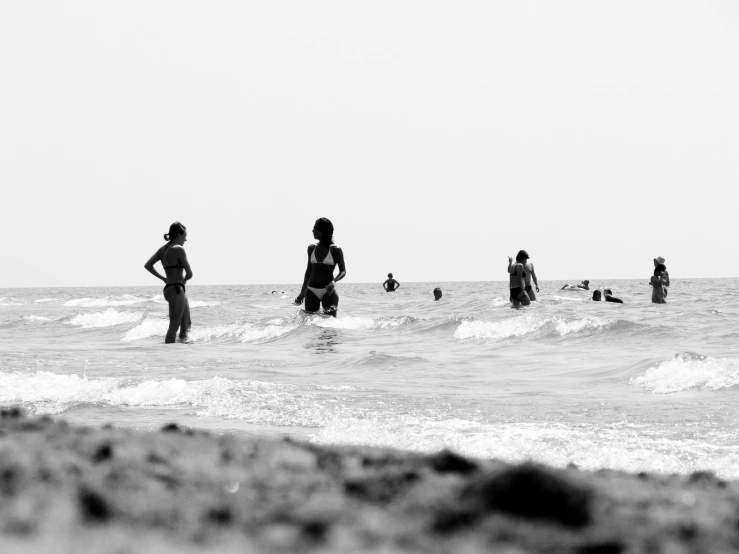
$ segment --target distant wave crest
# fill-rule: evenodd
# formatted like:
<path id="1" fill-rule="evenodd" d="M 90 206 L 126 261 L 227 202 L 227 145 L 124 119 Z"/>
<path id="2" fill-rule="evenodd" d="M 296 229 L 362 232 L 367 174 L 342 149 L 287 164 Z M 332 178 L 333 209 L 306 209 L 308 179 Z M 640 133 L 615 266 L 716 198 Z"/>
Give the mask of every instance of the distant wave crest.
<path id="1" fill-rule="evenodd" d="M 141 319 L 142 315 L 140 312 L 120 312 L 111 308 L 103 312 L 84 314 L 79 314 L 66 323 L 69 324 L 79 326 L 83 328 L 97 328 L 106 327 L 135 322 Z"/>
<path id="2" fill-rule="evenodd" d="M 64 306 L 71 307 L 82 307 L 86 308 L 103 307 L 114 307 L 132 305 L 149 301 L 149 298 L 141 298 L 133 295 L 125 294 L 120 296 L 109 296 L 105 298 L 82 298 L 70 300 L 64 303 Z"/>
<path id="3" fill-rule="evenodd" d="M 494 342 L 514 337 L 522 337 L 536 333 L 555 332 L 561 336 L 602 329 L 615 323 L 613 320 L 588 316 L 581 318 L 567 319 L 557 316 L 529 315 L 495 322 L 481 320 L 468 320 L 462 321 L 455 331 L 454 338 L 464 340 L 470 339 Z"/>

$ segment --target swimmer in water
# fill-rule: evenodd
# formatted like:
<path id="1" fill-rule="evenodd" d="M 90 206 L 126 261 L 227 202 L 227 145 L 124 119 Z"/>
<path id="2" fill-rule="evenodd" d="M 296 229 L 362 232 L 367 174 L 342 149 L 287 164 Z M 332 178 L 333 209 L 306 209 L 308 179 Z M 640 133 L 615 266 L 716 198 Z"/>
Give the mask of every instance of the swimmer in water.
<path id="1" fill-rule="evenodd" d="M 667 279 L 665 275 L 666 268 L 664 264 L 658 264 L 655 268 L 653 276 L 650 279 L 650 285 L 653 287 L 652 292 L 652 303 L 666 303 L 665 297 L 666 295 L 665 283 Z"/>
<path id="2" fill-rule="evenodd" d="M 435 301 L 437 301 L 441 299 L 442 297 L 442 290 L 438 287 L 433 290 L 433 292 Z"/>
<path id="3" fill-rule="evenodd" d="M 382 284 L 386 292 L 393 292 L 400 287 L 400 283 L 393 278 L 393 274 L 389 272 L 388 279 Z"/>
<path id="4" fill-rule="evenodd" d="M 611 289 L 604 289 L 603 293 L 606 302 L 619 303 L 623 303 L 623 300 L 620 299 L 612 296 L 612 292 Z"/>
<path id="5" fill-rule="evenodd" d="M 532 278 L 537 294 L 539 291 L 538 282 L 533 263 L 527 260 L 524 265 L 525 285 L 525 290 L 530 300 L 535 302 L 536 298 L 536 295 L 531 285 Z M 510 273 L 514 266 L 512 258 L 508 257 L 509 262 L 508 271 Z"/>
<path id="6" fill-rule="evenodd" d="M 301 291 L 295 299 L 295 304 L 300 305 L 305 299 L 305 311 L 310 312 L 318 312 L 322 306 L 324 313 L 336 317 L 339 300 L 334 284 L 344 278 L 346 274 L 343 252 L 341 248 L 333 244 L 333 224 L 326 218 L 320 218 L 315 223 L 313 230 L 313 236 L 319 243 L 309 245 L 307 250 L 308 262 Z M 339 272 L 334 278 L 334 269 L 338 264 Z"/>
<path id="7" fill-rule="evenodd" d="M 622 303 L 624 302 L 620 299 L 613 297 L 611 289 L 604 289 L 603 291 L 599 290 L 593 291 L 593 295 L 592 300 L 595 301 L 602 301 L 616 303 Z"/>
<path id="8" fill-rule="evenodd" d="M 575 286 L 569 285 L 570 284 L 566 284 L 560 289 L 563 290 L 590 290 L 589 287 L 589 280 L 583 280 L 579 285 Z"/>
<path id="9" fill-rule="evenodd" d="M 144 265 L 145 269 L 166 283 L 163 292 L 169 306 L 169 327 L 165 337 L 165 343 L 174 343 L 179 328 L 181 340 L 186 341 L 191 325 L 189 302 L 186 296 L 186 283 L 193 276 L 183 244 L 187 239 L 186 227 L 179 222 L 174 222 L 170 227 L 169 232 L 163 236 L 168 242 L 158 250 Z M 160 260 L 167 277 L 161 275 L 154 267 L 154 264 Z"/>
<path id="10" fill-rule="evenodd" d="M 530 305 L 531 301 L 525 289 L 526 285 L 525 279 L 526 275 L 525 265 L 529 257 L 528 253 L 524 250 L 520 250 L 516 257 L 516 263 L 511 265 L 509 261 L 510 287 L 510 297 L 513 307 L 518 307 L 522 304 L 526 306 Z"/>

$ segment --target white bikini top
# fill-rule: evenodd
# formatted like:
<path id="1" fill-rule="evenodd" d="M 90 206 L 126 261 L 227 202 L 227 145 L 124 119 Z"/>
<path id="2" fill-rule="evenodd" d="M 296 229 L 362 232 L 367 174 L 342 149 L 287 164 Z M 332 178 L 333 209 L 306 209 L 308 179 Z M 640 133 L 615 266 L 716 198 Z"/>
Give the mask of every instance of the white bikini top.
<path id="1" fill-rule="evenodd" d="M 310 260 L 312 264 L 319 264 L 317 263 L 333 266 L 337 265 L 336 264 L 332 256 L 330 246 L 328 253 L 324 259 L 320 261 L 317 260 L 315 253 L 317 246 L 316 247 L 311 254 Z"/>

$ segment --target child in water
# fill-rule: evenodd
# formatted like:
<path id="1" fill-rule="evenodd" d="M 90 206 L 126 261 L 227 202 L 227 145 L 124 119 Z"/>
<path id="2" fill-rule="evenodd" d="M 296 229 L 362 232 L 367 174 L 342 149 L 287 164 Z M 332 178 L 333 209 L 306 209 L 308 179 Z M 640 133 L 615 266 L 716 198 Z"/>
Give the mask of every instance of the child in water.
<path id="1" fill-rule="evenodd" d="M 665 297 L 666 295 L 665 284 L 667 281 L 665 265 L 660 263 L 656 265 L 653 276 L 650 279 L 650 285 L 653 287 L 652 292 L 652 303 L 666 303 Z"/>

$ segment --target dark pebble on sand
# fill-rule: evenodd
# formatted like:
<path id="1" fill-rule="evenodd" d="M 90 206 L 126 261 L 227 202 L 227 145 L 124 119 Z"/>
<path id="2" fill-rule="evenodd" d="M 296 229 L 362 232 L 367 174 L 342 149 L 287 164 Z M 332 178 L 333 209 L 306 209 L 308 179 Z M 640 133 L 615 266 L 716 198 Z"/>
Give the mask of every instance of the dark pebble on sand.
<path id="1" fill-rule="evenodd" d="M 108 521 L 111 516 L 111 510 L 106 500 L 97 492 L 85 487 L 80 487 L 78 495 L 79 508 L 84 520 L 91 523 L 103 523 Z"/>
<path id="2" fill-rule="evenodd" d="M 561 471 L 530 463 L 526 463 L 519 466 L 510 467 L 495 473 L 483 475 L 471 482 L 463 492 L 462 499 L 464 503 L 481 504 L 484 509 L 498 511 L 525 518 L 546 520 L 572 527 L 581 527 L 591 522 L 591 503 L 593 494 L 591 489 L 577 482 Z"/>
<path id="3" fill-rule="evenodd" d="M 100 445 L 94 453 L 92 457 L 93 463 L 99 463 L 111 459 L 113 456 L 113 449 L 111 445 L 107 443 Z"/>
<path id="4" fill-rule="evenodd" d="M 212 508 L 207 512 L 207 519 L 210 521 L 219 525 L 226 525 L 230 524 L 233 520 L 233 514 L 230 507 L 226 506 L 221 506 Z"/>
<path id="5" fill-rule="evenodd" d="M 19 472 L 16 468 L 10 467 L 0 469 L 0 494 L 7 496 L 11 496 L 15 494 L 18 488 L 19 476 Z"/>
<path id="6" fill-rule="evenodd" d="M 429 457 L 429 462 L 432 468 L 439 473 L 455 473 L 465 475 L 473 472 L 478 469 L 478 465 L 474 462 L 452 452 L 448 450 L 442 450 L 442 451 Z"/>

